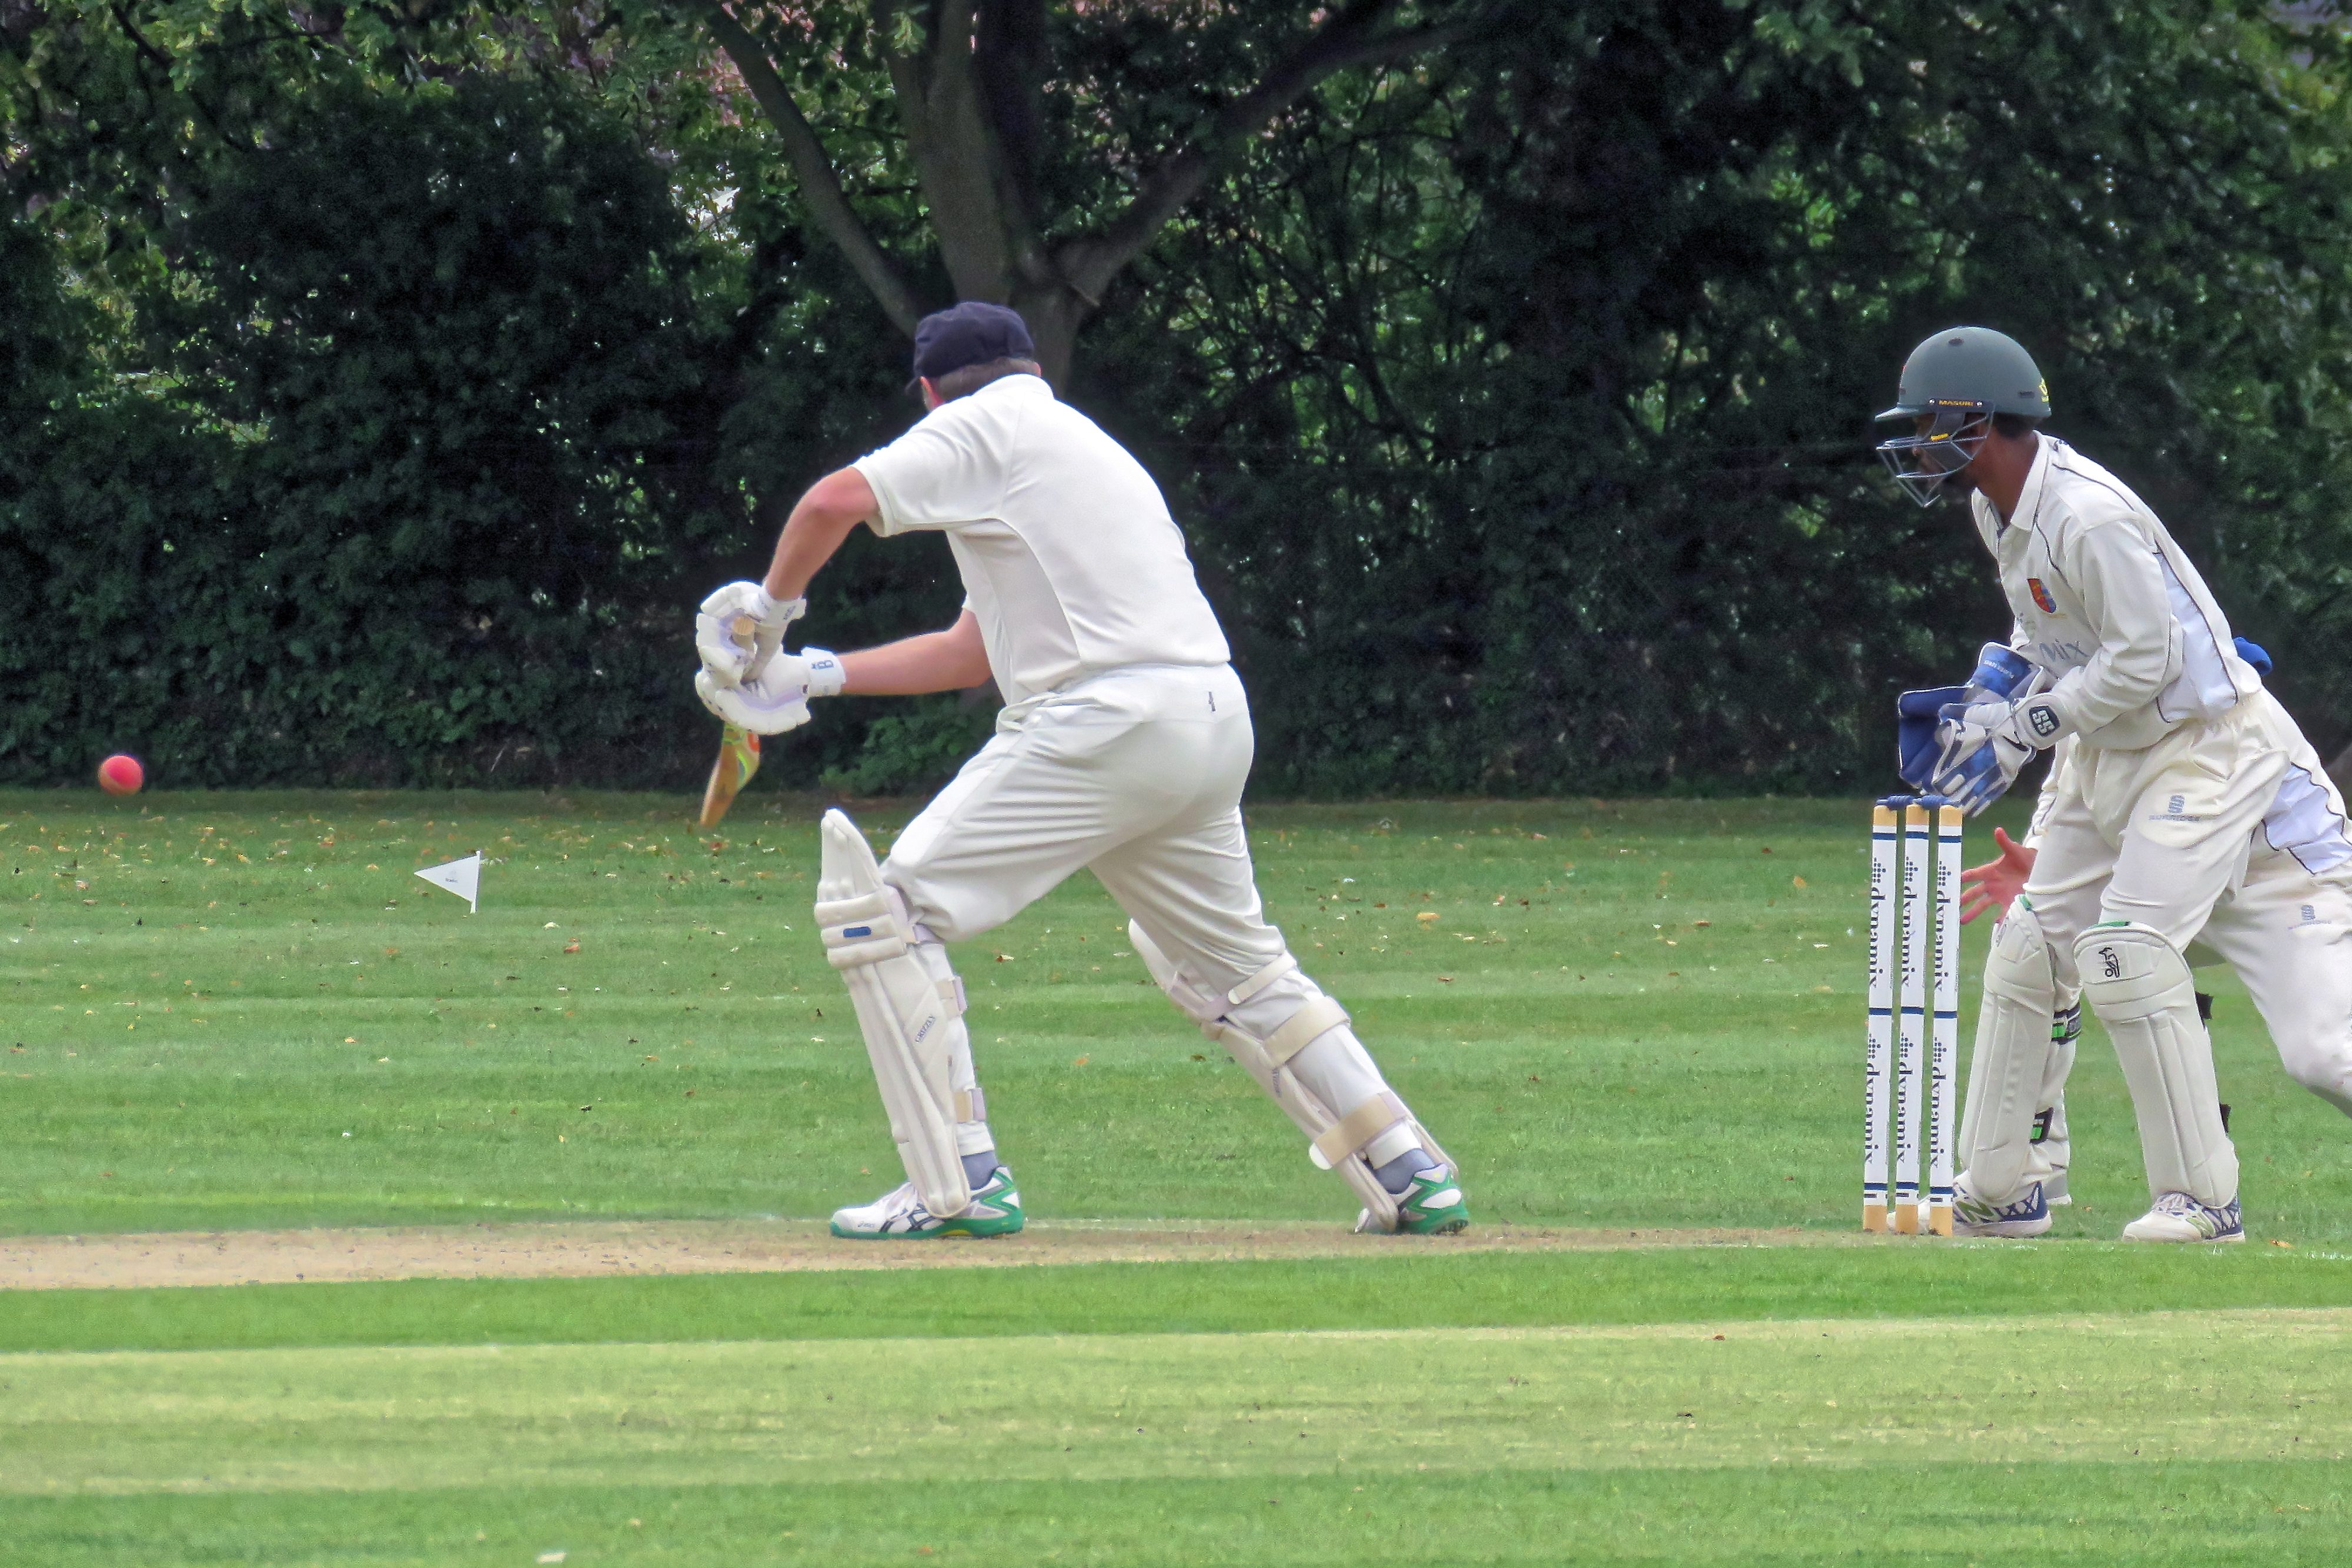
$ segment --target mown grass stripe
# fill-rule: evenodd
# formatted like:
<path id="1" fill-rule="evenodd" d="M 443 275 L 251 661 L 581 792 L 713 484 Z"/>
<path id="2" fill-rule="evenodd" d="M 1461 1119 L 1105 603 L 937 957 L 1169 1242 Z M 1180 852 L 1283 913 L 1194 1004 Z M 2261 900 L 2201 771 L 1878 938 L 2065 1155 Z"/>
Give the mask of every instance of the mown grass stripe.
<path id="1" fill-rule="evenodd" d="M 273 1285 L 169 1290 L 0 1291 L 0 1351 L 879 1338 L 1632 1323 L 1814 1317 L 1968 1317 L 2234 1307 L 2352 1306 L 2352 1259 L 2268 1249 L 2186 1249 L 2108 1244 L 1953 1246 L 1928 1242 L 1853 1249 L 1738 1248 L 1202 1263 L 1111 1264 L 883 1272 Z"/>
<path id="2" fill-rule="evenodd" d="M 1452 1564 L 1653 1568 L 1666 1563 L 1738 1568 L 1869 1563 L 1944 1565 L 2030 1563 L 2043 1568 L 2131 1563 L 2136 1568 L 2276 1568 L 2340 1563 L 2352 1553 L 2352 1509 L 2337 1465 L 2254 1460 L 1990 1465 L 1942 1462 L 1886 1467 L 1782 1466 L 1461 1474 L 1444 1472 L 1030 1482 L 969 1477 L 933 1486 L 893 1477 L 830 1484 L 482 1487 L 420 1494 L 302 1492 L 6 1500 L 0 1511 L 16 1550 L 48 1568 L 214 1568 L 221 1563 L 363 1562 L 373 1568 L 508 1568 L 562 1550 L 569 1564 L 658 1563 L 665 1568 L 738 1568 L 746 1563 L 821 1563 L 830 1568 L 939 1563 L 1116 1563 L 1125 1568 L 1193 1568 L 1202 1563 Z"/>
<path id="3" fill-rule="evenodd" d="M 1889 1465 L 1907 1460 L 2343 1459 L 2352 1437 L 2352 1311 L 2094 1315 L 2077 1319 L 1863 1322 L 1836 1320 L 1663 1327 L 1028 1338 L 155 1352 L 0 1357 L 0 1493 L 431 1490 L 490 1483 L 854 1481 L 877 1474 L 949 1476 L 983 1452 L 989 1478 L 1034 1480 L 1454 1472 L 1788 1464 Z"/>

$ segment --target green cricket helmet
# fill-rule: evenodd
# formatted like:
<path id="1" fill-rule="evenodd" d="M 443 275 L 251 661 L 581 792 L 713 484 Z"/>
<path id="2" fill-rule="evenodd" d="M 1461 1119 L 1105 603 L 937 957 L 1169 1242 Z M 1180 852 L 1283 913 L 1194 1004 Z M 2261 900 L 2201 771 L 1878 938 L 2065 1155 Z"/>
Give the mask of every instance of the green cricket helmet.
<path id="1" fill-rule="evenodd" d="M 2046 382 L 2027 350 L 2006 334 L 1983 327 L 1958 327 L 1932 334 L 1914 350 L 1902 370 L 1896 403 L 1875 417 L 1881 421 L 1904 420 L 1911 428 L 1881 443 L 1876 449 L 1905 490 L 1924 507 L 1948 495 L 1947 482 L 1969 465 L 1990 431 L 1993 414 L 2006 413 L 2038 419 L 2051 414 Z"/>

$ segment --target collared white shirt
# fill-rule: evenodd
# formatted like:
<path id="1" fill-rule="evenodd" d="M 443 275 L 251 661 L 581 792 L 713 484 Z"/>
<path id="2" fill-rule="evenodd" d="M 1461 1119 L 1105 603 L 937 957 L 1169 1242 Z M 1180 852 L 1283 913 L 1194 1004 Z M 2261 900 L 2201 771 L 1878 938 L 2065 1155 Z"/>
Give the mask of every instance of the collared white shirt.
<path id="1" fill-rule="evenodd" d="M 932 411 L 901 438 L 856 462 L 880 505 L 876 531 L 886 537 L 923 528 L 945 532 L 983 636 L 992 671 L 1010 705 L 1094 673 L 1139 664 L 1220 665 L 1231 658 L 1228 644 L 1199 587 L 1181 535 L 1155 483 L 1138 462 L 1089 419 L 1059 401 L 1038 376 L 1008 376 Z"/>
<path id="2" fill-rule="evenodd" d="M 2007 524 L 1980 491 L 1972 499 L 1973 518 L 1995 560 L 2016 624 L 2011 645 L 2054 679 L 2047 702 L 2057 726 L 2043 743 L 2072 733 L 2091 747 L 2132 749 L 2150 745 L 2185 721 L 2220 716 L 2260 687 L 2260 676 L 2236 654 L 2229 624 L 2198 572 L 2150 508 L 2116 477 L 2057 438 L 2043 434 L 2013 516 Z"/>

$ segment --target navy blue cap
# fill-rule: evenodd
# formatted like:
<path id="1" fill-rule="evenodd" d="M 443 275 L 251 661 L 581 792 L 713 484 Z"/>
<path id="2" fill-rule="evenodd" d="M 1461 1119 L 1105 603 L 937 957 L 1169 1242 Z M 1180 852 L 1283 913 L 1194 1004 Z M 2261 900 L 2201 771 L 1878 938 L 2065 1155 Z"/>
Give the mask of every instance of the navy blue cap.
<path id="1" fill-rule="evenodd" d="M 917 379 L 936 381 L 958 370 L 1006 358 L 1034 360 L 1035 347 L 1022 316 L 1007 307 L 982 301 L 966 301 L 921 319 L 914 334 L 913 370 Z"/>

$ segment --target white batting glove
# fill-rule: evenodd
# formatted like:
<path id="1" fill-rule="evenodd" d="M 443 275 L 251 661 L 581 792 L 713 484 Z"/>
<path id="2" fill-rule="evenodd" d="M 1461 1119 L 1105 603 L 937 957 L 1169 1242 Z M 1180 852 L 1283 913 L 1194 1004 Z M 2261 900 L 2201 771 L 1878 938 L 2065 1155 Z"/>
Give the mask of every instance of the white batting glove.
<path id="1" fill-rule="evenodd" d="M 732 687 L 761 674 L 778 651 L 788 625 L 806 612 L 805 598 L 777 601 L 759 582 L 739 581 L 719 588 L 702 601 L 696 620 L 696 646 L 705 670 L 723 687 Z"/>
<path id="2" fill-rule="evenodd" d="M 844 676 L 838 658 L 827 650 L 810 648 L 796 653 L 778 653 L 761 673 L 731 686 L 721 685 L 709 668 L 696 673 L 696 691 L 706 708 L 723 721 L 763 736 L 782 733 L 810 722 L 809 699 L 836 695 L 843 689 Z"/>

